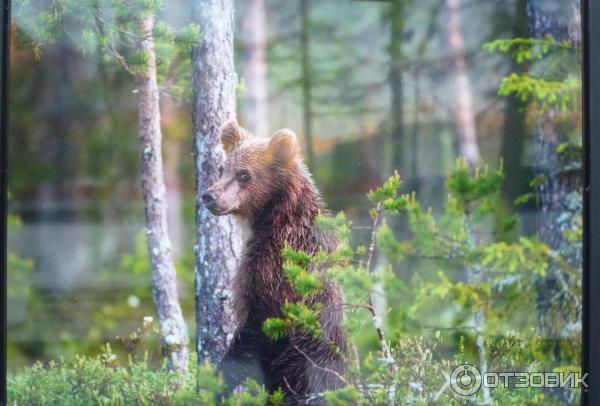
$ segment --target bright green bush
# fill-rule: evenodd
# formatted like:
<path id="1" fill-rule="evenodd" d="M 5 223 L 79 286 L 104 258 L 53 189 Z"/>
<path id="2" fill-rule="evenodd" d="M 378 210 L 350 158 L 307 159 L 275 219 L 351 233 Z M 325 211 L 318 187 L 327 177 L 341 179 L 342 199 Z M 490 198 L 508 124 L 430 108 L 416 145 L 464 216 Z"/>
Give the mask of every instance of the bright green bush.
<path id="1" fill-rule="evenodd" d="M 438 214 L 423 206 L 415 194 L 401 194 L 402 182 L 397 174 L 368 195 L 373 204 L 371 237 L 366 246 L 350 247 L 352 225 L 343 214 L 320 220 L 319 225 L 343 239 L 340 248 L 332 254 L 320 252 L 313 256 L 287 248 L 283 251 L 285 276 L 303 299 L 297 303 L 287 303 L 283 309 L 283 317 L 268 319 L 263 328 L 269 337 L 280 338 L 296 328 L 318 337 L 321 333 L 318 314 L 321 309 L 304 300 L 319 290 L 324 279 L 335 280 L 345 292 L 346 330 L 355 349 L 347 378 L 350 387 L 334 393 L 321 394 L 332 404 L 432 403 L 462 403 L 448 386 L 449 375 L 456 366 L 466 363 L 476 366 L 480 372 L 579 371 L 580 331 L 575 328 L 581 309 L 578 293 L 581 285 L 581 273 L 535 236 L 523 236 L 513 241 L 503 240 L 504 231 L 519 224 L 512 216 L 506 224 L 499 224 L 496 218 L 500 190 L 504 177 L 502 170 L 473 169 L 463 160 L 458 160 L 446 183 L 447 199 L 444 211 Z M 486 403 L 513 404 L 558 404 L 577 401 L 580 391 L 568 389 L 558 390 L 499 388 L 486 393 L 482 390 L 468 400 Z M 550 311 L 554 326 L 563 332 L 559 341 L 547 336 L 540 328 L 535 285 L 551 270 L 564 284 L 561 290 L 552 300 Z M 307 271 L 314 265 L 328 268 L 326 274 L 318 277 Z M 405 272 L 408 266 L 416 268 L 416 273 Z M 383 296 L 386 308 L 376 301 Z"/>
<path id="2" fill-rule="evenodd" d="M 214 368 L 209 365 L 198 367 L 195 362 L 190 362 L 190 370 L 184 374 L 167 370 L 166 366 L 155 368 L 150 367 L 147 359 L 120 361 L 107 344 L 101 354 L 94 357 L 78 356 L 68 362 L 51 362 L 46 365 L 38 363 L 19 374 L 8 378 L 8 397 L 10 405 L 60 405 L 69 406 L 74 405 L 206 405 L 217 404 L 218 391 L 222 388 L 222 379 L 216 375 Z M 263 405 L 269 401 L 273 404 L 279 404 L 281 400 L 281 393 L 267 394 L 262 387 L 249 381 L 244 392 L 236 393 L 222 400 L 223 405 Z M 192 359 L 197 359 L 193 353 Z"/>

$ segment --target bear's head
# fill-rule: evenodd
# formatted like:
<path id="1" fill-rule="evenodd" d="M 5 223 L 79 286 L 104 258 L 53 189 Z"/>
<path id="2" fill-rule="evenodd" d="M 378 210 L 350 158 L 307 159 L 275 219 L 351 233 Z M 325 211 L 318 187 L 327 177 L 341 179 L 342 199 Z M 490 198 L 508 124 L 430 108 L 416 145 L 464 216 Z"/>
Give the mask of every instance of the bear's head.
<path id="1" fill-rule="evenodd" d="M 236 121 L 232 120 L 227 122 L 222 128 L 221 141 L 226 154 L 226 159 L 224 163 L 219 169 L 219 179 L 206 192 L 202 197 L 204 203 L 211 212 L 216 215 L 234 214 L 240 216 L 249 218 L 261 211 L 273 196 L 280 191 L 298 169 L 301 159 L 299 152 L 298 142 L 294 132 L 288 129 L 283 129 L 276 132 L 268 139 L 251 138 L 246 130 L 240 127 Z"/>

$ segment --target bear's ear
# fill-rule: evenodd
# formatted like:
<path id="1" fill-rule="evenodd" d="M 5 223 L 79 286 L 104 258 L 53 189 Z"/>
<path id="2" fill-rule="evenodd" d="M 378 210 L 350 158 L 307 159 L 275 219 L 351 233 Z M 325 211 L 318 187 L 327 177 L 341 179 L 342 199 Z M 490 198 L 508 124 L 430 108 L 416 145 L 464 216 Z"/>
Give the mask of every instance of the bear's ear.
<path id="1" fill-rule="evenodd" d="M 281 129 L 273 134 L 269 141 L 268 148 L 269 155 L 276 161 L 282 164 L 286 164 L 289 162 L 299 154 L 299 149 L 296 135 L 291 129 Z"/>
<path id="2" fill-rule="evenodd" d="M 238 148 L 248 137 L 248 135 L 244 129 L 240 127 L 235 119 L 227 121 L 223 126 L 221 130 L 221 141 L 224 149 L 227 154 L 234 150 Z"/>

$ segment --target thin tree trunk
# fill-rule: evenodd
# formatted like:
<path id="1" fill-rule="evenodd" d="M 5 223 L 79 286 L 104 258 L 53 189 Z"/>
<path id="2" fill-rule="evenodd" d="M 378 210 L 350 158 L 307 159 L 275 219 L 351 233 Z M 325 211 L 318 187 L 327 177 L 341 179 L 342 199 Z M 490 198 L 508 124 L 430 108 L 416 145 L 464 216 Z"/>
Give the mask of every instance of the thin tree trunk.
<path id="1" fill-rule="evenodd" d="M 447 28 L 448 40 L 453 57 L 453 75 L 455 104 L 454 115 L 460 155 L 466 159 L 471 166 L 477 166 L 480 162 L 480 155 L 477 140 L 471 88 L 468 75 L 465 46 L 461 27 L 460 14 L 460 0 L 446 0 L 446 4 L 449 14 Z M 479 369 L 482 375 L 488 372 L 488 362 L 485 342 L 486 316 L 483 310 L 479 310 L 474 314 L 472 322 L 475 330 L 479 362 Z M 469 283 L 481 283 L 483 276 L 480 269 L 476 267 L 469 267 L 465 269 L 466 277 Z M 472 249 L 476 244 L 476 238 L 473 233 L 470 215 L 465 219 L 467 231 L 468 244 Z M 492 404 L 490 389 L 483 385 L 482 391 L 484 404 L 488 405 Z"/>
<path id="2" fill-rule="evenodd" d="M 306 161 L 309 168 L 313 169 L 314 160 L 313 139 L 313 119 L 312 96 L 312 73 L 310 61 L 310 9 L 309 0 L 300 0 L 301 30 L 301 65 L 302 71 L 301 75 L 303 100 L 303 129 L 305 141 L 306 155 Z"/>
<path id="3" fill-rule="evenodd" d="M 411 165 L 410 172 L 412 180 L 410 189 L 415 191 L 418 196 L 422 187 L 420 176 L 420 163 L 418 155 L 419 151 L 420 115 L 420 107 L 422 95 L 422 86 L 421 67 L 416 67 L 413 72 L 414 80 L 414 111 L 412 132 L 411 136 L 410 157 L 410 161 Z M 418 43 L 417 60 L 421 60 L 425 54 L 436 31 L 437 26 L 436 22 L 443 7 L 443 2 L 437 2 L 432 8 L 430 14 L 428 24 L 424 35 Z"/>
<path id="4" fill-rule="evenodd" d="M 178 370 L 186 370 L 188 365 L 188 337 L 187 330 L 178 299 L 176 274 L 167 227 L 167 207 L 162 158 L 162 135 L 160 125 L 159 92 L 157 84 L 153 33 L 154 19 L 151 15 L 141 20 L 139 26 L 140 41 L 138 48 L 149 56 L 147 67 L 144 74 L 138 77 L 139 140 L 141 155 L 141 169 L 142 191 L 145 209 L 147 243 L 152 270 L 152 287 L 161 331 L 163 351 L 168 360 L 169 367 Z"/>
<path id="5" fill-rule="evenodd" d="M 233 50 L 233 0 L 206 0 L 194 2 L 193 21 L 202 27 L 203 36 L 201 42 L 192 52 L 193 124 L 193 142 L 196 172 L 196 207 L 195 284 L 197 335 L 196 343 L 199 363 L 207 359 L 216 364 L 221 359 L 234 332 L 235 327 L 229 299 L 231 282 L 241 251 L 241 242 L 237 228 L 231 216 L 214 216 L 202 204 L 201 195 L 217 180 L 219 167 L 225 158 L 220 141 L 220 129 L 225 121 L 235 116 L 236 103 L 235 94 L 237 79 L 234 69 Z"/>
<path id="6" fill-rule="evenodd" d="M 402 172 L 403 154 L 402 155 L 404 138 L 403 129 L 403 100 L 404 102 L 402 70 L 403 52 L 402 47 L 404 32 L 404 21 L 405 15 L 404 4 L 405 0 L 392 0 L 391 9 L 390 44 L 389 50 L 391 61 L 389 76 L 389 82 L 392 96 L 391 105 L 391 112 L 392 126 L 391 133 L 388 140 L 383 161 L 384 166 L 383 171 L 384 177 L 390 176 L 394 169 Z"/>
<path id="7" fill-rule="evenodd" d="M 483 309 L 479 309 L 473 316 L 472 321 L 472 325 L 475 331 L 476 343 L 479 361 L 479 371 L 483 377 L 488 371 L 488 364 L 487 353 L 485 343 L 486 315 Z M 465 218 L 465 225 L 467 237 L 467 242 L 470 249 L 474 250 L 476 246 L 476 237 L 473 231 L 471 214 L 467 214 Z M 466 269 L 467 278 L 467 282 L 473 284 L 480 284 L 483 280 L 482 270 L 477 266 L 473 266 Z M 483 400 L 483 404 L 488 405 L 492 405 L 490 388 L 484 385 L 482 388 Z"/>
<path id="8" fill-rule="evenodd" d="M 461 27 L 460 12 L 461 0 L 446 0 L 446 4 L 449 12 L 447 30 L 448 39 L 453 58 L 453 79 L 454 85 L 455 107 L 454 113 L 460 154 L 473 166 L 478 165 L 480 161 L 480 154 L 477 139 L 471 88 L 468 73 L 464 40 Z"/>
<path id="9" fill-rule="evenodd" d="M 266 137 L 268 134 L 268 107 L 267 103 L 268 95 L 267 76 L 266 53 L 266 15 L 265 0 L 251 0 L 245 15 L 244 28 L 245 49 L 246 61 L 244 75 L 245 87 L 246 91 L 245 95 L 244 116 L 246 120 L 246 127 L 253 134 L 259 137 Z"/>

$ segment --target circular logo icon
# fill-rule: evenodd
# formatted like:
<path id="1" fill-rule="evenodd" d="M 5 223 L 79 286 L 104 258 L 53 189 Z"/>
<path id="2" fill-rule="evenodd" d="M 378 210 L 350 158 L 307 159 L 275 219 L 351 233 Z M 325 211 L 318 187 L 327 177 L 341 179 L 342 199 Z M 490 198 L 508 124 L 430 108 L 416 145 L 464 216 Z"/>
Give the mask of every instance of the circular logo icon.
<path id="1" fill-rule="evenodd" d="M 478 369 L 471 365 L 466 364 L 455 367 L 450 377 L 450 386 L 456 393 L 462 396 L 470 396 L 476 393 L 480 388 L 482 384 L 482 378 Z"/>

